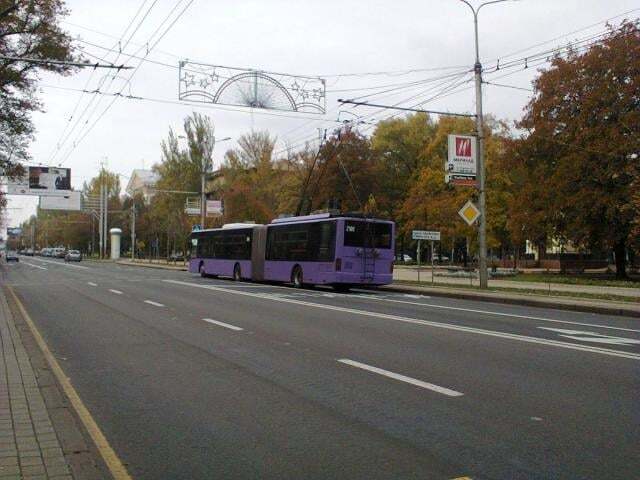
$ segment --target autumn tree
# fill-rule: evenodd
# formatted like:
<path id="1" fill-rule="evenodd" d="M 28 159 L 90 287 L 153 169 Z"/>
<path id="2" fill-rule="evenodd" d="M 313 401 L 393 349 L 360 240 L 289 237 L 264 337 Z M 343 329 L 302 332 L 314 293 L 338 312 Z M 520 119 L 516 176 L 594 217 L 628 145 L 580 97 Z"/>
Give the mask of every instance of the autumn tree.
<path id="1" fill-rule="evenodd" d="M 321 149 L 306 192 L 310 206 L 309 210 L 314 210 L 330 208 L 337 208 L 343 211 L 362 211 L 370 198 L 373 202 L 380 191 L 375 171 L 376 161 L 375 153 L 371 150 L 371 140 L 354 129 L 347 128 L 337 131 L 326 140 Z M 379 212 L 369 212 L 375 214 Z"/>
<path id="2" fill-rule="evenodd" d="M 401 233 L 409 234 L 413 229 L 426 229 L 441 231 L 441 247 L 452 248 L 459 243 L 466 244 L 468 240 L 472 247 L 476 244 L 477 233 L 476 228 L 467 226 L 456 213 L 469 200 L 477 200 L 477 188 L 469 186 L 455 186 L 445 183 L 444 163 L 448 152 L 448 134 L 471 134 L 476 127 L 471 119 L 455 117 L 443 117 L 433 126 L 434 130 L 423 149 L 418 170 L 410 183 L 398 214 Z M 510 240 L 505 223 L 508 184 L 498 160 L 503 153 L 503 143 L 508 134 L 508 130 L 505 125 L 488 117 L 485 123 L 485 145 L 487 180 L 488 244 L 490 248 L 500 248 L 508 245 Z"/>
<path id="3" fill-rule="evenodd" d="M 59 20 L 67 14 L 64 1 L 60 0 L 0 0 L 0 55 L 4 58 L 0 59 L 0 168 L 28 158 L 27 148 L 34 131 L 30 114 L 43 107 L 36 96 L 38 73 L 44 71 L 67 75 L 73 70 L 69 65 L 41 62 L 37 60 L 52 60 L 64 62 L 77 59 L 73 52 L 72 38 L 60 28 Z"/>
<path id="4" fill-rule="evenodd" d="M 539 225 L 538 235 L 547 232 L 571 242 L 576 246 L 592 249 L 610 248 L 615 252 L 617 277 L 626 277 L 626 251 L 632 236 L 632 228 L 637 212 L 633 207 L 633 182 L 638 180 L 636 167 L 640 148 L 640 31 L 634 23 L 625 22 L 618 28 L 611 27 L 607 37 L 584 52 L 576 51 L 554 59 L 549 70 L 543 71 L 534 84 L 535 93 L 519 126 L 527 131 L 520 143 L 521 154 L 514 160 L 526 187 L 516 198 L 516 203 L 529 212 L 534 221 L 544 211 L 544 220 L 534 222 Z"/>
<path id="5" fill-rule="evenodd" d="M 240 137 L 238 141 L 238 147 L 227 151 L 222 169 L 224 180 L 224 184 L 222 192 L 225 208 L 224 220 L 229 222 L 249 220 L 261 223 L 267 223 L 277 216 L 282 199 L 282 187 L 286 184 L 286 180 L 293 172 L 288 162 L 274 159 L 273 154 L 276 140 L 266 132 L 251 132 Z"/>
<path id="6" fill-rule="evenodd" d="M 376 200 L 380 211 L 390 218 L 397 218 L 411 182 L 415 179 L 425 162 L 425 156 L 427 147 L 432 140 L 437 128 L 436 124 L 427 114 L 420 113 L 381 121 L 377 124 L 371 139 L 371 146 L 377 160 L 376 165 L 376 174 L 380 181 L 380 188 Z"/>
<path id="7" fill-rule="evenodd" d="M 153 197 L 149 214 L 152 220 L 149 224 L 149 230 L 141 230 L 140 238 L 148 246 L 157 240 L 164 240 L 165 252 L 168 256 L 173 251 L 184 251 L 187 239 L 192 227 L 199 219 L 185 215 L 185 202 L 188 195 L 182 192 L 200 192 L 202 171 L 209 171 L 215 140 L 213 123 L 208 116 L 195 112 L 183 120 L 184 135 L 180 136 L 171 129 L 167 137 L 161 144 L 161 161 L 152 168 L 160 176 L 156 186 L 158 193 Z M 180 137 L 186 138 L 186 146 L 181 148 Z"/>

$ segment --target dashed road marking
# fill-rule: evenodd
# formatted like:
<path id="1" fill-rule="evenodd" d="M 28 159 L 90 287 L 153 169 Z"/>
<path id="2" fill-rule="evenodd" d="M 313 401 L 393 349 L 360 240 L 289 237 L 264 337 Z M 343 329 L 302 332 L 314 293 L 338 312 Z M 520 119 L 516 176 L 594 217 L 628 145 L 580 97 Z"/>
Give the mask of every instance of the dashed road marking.
<path id="1" fill-rule="evenodd" d="M 236 331 L 241 331 L 244 329 L 240 327 L 239 327 L 223 322 L 207 318 L 203 318 L 202 320 L 208 323 L 223 327 L 229 329 Z"/>
<path id="2" fill-rule="evenodd" d="M 390 378 L 417 386 L 451 397 L 456 397 L 463 396 L 463 393 L 430 383 L 419 380 L 403 375 L 355 361 L 348 359 L 337 359 L 338 362 L 358 368 L 368 371 Z"/>
<path id="3" fill-rule="evenodd" d="M 145 303 L 158 307 L 164 307 L 165 305 L 154 301 L 148 300 L 144 300 L 144 304 Z"/>
<path id="4" fill-rule="evenodd" d="M 109 291 L 113 293 L 118 295 L 122 295 L 124 293 L 121 291 L 113 289 L 109 289 Z"/>
<path id="5" fill-rule="evenodd" d="M 47 270 L 47 268 L 42 266 L 37 265 L 22 261 L 24 262 L 21 262 L 31 267 L 36 268 L 43 270 Z"/>
<path id="6" fill-rule="evenodd" d="M 69 263 L 49 260 L 39 259 L 38 260 L 38 261 L 51 264 L 68 267 L 82 269 L 87 270 L 90 268 L 89 267 L 78 265 L 74 265 Z"/>
<path id="7" fill-rule="evenodd" d="M 87 284 L 91 286 L 96 287 L 99 285 L 93 282 L 87 282 Z"/>

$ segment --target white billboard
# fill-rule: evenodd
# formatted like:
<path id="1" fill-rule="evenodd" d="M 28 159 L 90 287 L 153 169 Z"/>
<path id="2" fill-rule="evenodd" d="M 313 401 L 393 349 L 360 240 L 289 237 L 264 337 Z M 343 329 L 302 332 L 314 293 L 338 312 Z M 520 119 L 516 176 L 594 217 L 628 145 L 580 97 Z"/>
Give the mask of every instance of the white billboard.
<path id="1" fill-rule="evenodd" d="M 206 217 L 215 217 L 223 215 L 223 204 L 221 200 L 206 200 Z"/>
<path id="2" fill-rule="evenodd" d="M 439 231 L 432 231 L 412 230 L 412 240 L 421 240 L 440 241 L 441 235 Z"/>
<path id="3" fill-rule="evenodd" d="M 45 210 L 56 210 L 77 211 L 81 210 L 81 191 L 69 191 L 67 195 L 61 196 L 40 196 L 39 208 Z"/>
<path id="4" fill-rule="evenodd" d="M 7 193 L 13 195 L 34 195 L 38 196 L 61 195 L 63 196 L 68 195 L 71 190 L 71 173 L 69 168 L 29 166 L 27 175 L 21 178 L 10 181 L 7 186 Z"/>
<path id="5" fill-rule="evenodd" d="M 456 185 L 475 186 L 477 169 L 476 137 L 471 136 L 452 134 L 448 136 L 448 159 L 446 167 L 446 182 Z"/>

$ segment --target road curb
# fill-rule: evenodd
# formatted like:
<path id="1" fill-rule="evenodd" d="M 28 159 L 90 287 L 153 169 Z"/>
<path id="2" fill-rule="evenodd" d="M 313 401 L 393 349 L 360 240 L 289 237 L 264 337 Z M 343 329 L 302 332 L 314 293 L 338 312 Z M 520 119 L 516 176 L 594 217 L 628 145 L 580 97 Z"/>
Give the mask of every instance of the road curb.
<path id="1" fill-rule="evenodd" d="M 60 394 L 64 396 L 75 416 L 93 444 L 91 448 L 95 450 L 97 455 L 101 458 L 104 465 L 114 480 L 131 480 L 126 468 L 118 457 L 73 386 L 70 379 L 66 374 L 53 354 L 19 297 L 11 286 L 7 285 L 4 287 L 11 297 L 21 318 L 34 341 L 35 345 L 39 350 L 60 391 Z M 75 478 L 85 477 L 84 475 L 76 476 Z M 83 453 L 79 451 L 73 454 Z"/>
<path id="2" fill-rule="evenodd" d="M 640 307 L 633 304 L 627 305 L 595 305 L 590 303 L 556 297 L 552 299 L 530 297 L 476 292 L 468 292 L 457 290 L 448 290 L 438 287 L 417 287 L 406 285 L 391 285 L 378 287 L 379 291 L 389 291 L 413 294 L 427 294 L 433 296 L 507 304 L 526 306 L 551 308 L 556 309 L 609 315 L 635 317 L 640 318 Z"/>

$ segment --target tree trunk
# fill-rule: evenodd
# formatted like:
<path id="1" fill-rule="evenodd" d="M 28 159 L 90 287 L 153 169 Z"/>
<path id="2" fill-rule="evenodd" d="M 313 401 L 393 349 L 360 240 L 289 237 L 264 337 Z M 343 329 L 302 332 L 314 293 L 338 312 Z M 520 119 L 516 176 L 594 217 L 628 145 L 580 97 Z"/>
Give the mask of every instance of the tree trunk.
<path id="1" fill-rule="evenodd" d="M 614 250 L 615 256 L 616 274 L 616 278 L 621 279 L 627 279 L 626 266 L 626 247 L 624 241 L 619 241 L 615 246 Z"/>

